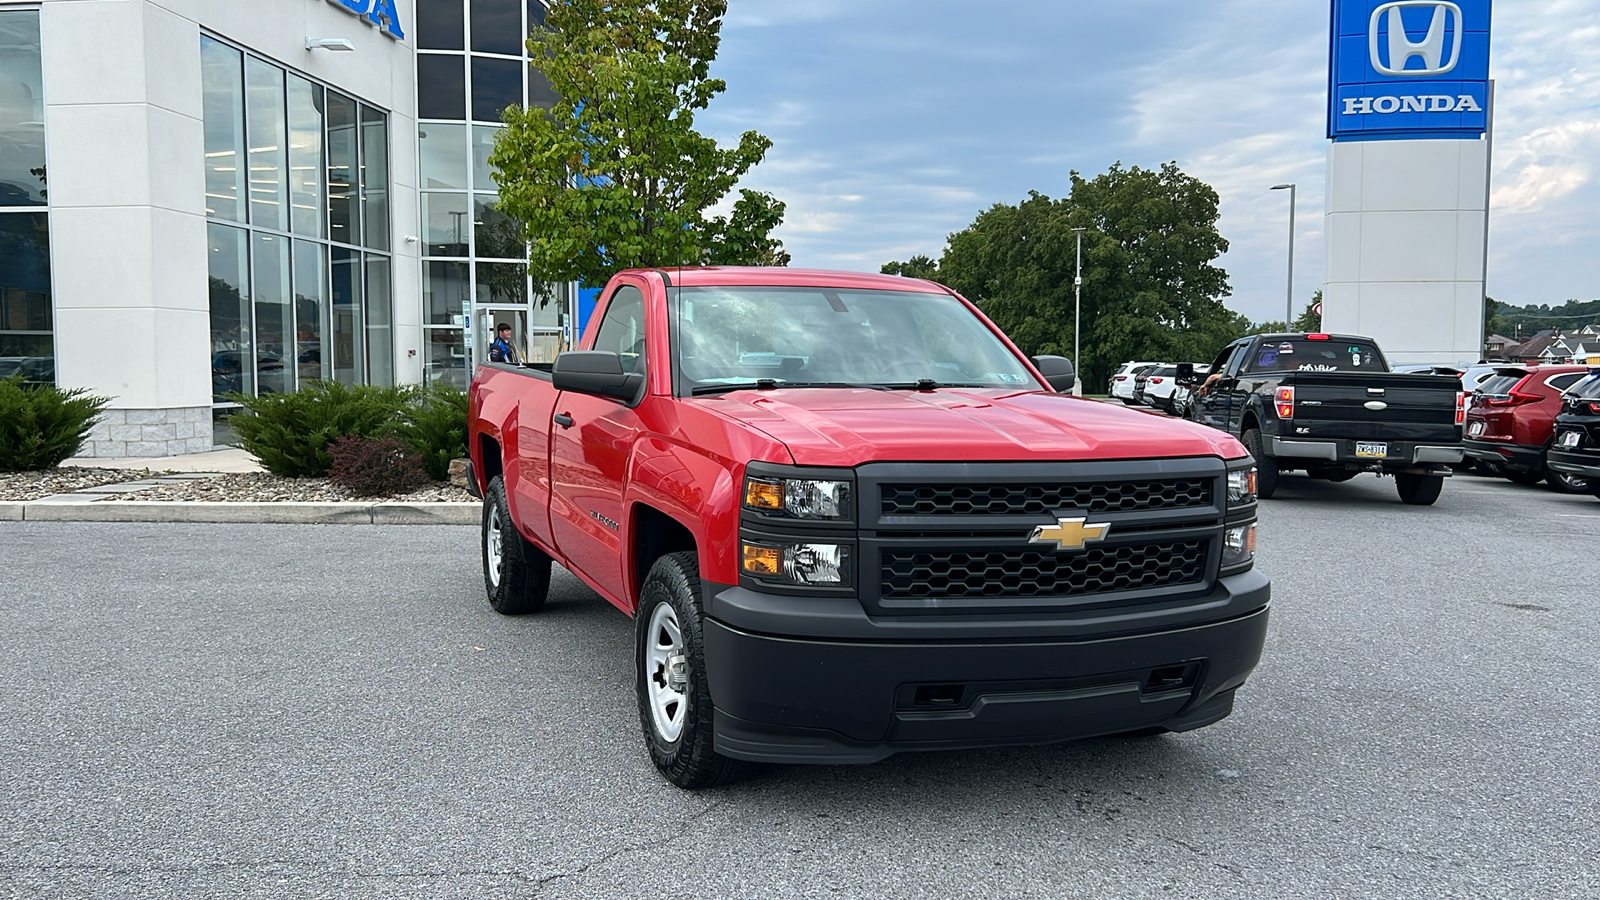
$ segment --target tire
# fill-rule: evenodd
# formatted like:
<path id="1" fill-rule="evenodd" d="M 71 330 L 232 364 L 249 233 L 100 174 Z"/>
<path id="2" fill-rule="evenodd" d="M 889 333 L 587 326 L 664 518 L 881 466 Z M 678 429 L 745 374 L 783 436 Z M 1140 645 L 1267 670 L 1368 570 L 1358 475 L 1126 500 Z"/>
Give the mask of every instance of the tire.
<path id="1" fill-rule="evenodd" d="M 747 773 L 749 765 L 716 753 L 713 747 L 713 705 L 706 682 L 697 556 L 692 551 L 665 555 L 655 562 L 642 587 L 639 607 L 635 615 L 637 704 L 647 749 L 657 770 L 676 787 L 693 790 L 727 783 Z"/>
<path id="2" fill-rule="evenodd" d="M 1536 485 L 1546 477 L 1544 471 L 1530 472 L 1521 472 L 1506 470 L 1505 477 L 1514 483 L 1526 486 Z"/>
<path id="3" fill-rule="evenodd" d="M 522 537 L 513 524 L 503 480 L 499 475 L 490 481 L 484 500 L 480 546 L 482 552 L 485 587 L 490 606 L 501 615 L 519 615 L 537 612 L 544 606 L 549 590 L 552 560 L 549 556 Z"/>
<path id="4" fill-rule="evenodd" d="M 1256 429 L 1248 429 L 1243 433 L 1242 442 L 1255 459 L 1257 468 L 1257 496 L 1261 499 L 1271 499 L 1276 490 L 1279 476 L 1279 471 L 1276 461 L 1265 456 L 1261 432 Z"/>
<path id="5" fill-rule="evenodd" d="M 1546 480 L 1549 487 L 1558 493 L 1565 494 L 1580 494 L 1592 492 L 1591 483 L 1589 479 L 1557 472 L 1546 469 Z"/>
<path id="6" fill-rule="evenodd" d="M 1411 474 L 1402 472 L 1395 475 L 1397 491 L 1402 502 L 1409 505 L 1433 505 L 1440 495 L 1444 481 L 1444 476 Z"/>
<path id="7" fill-rule="evenodd" d="M 1328 473 L 1320 476 L 1326 480 L 1333 483 L 1343 483 L 1351 480 L 1361 473 L 1357 472 L 1347 471 L 1342 470 Z"/>

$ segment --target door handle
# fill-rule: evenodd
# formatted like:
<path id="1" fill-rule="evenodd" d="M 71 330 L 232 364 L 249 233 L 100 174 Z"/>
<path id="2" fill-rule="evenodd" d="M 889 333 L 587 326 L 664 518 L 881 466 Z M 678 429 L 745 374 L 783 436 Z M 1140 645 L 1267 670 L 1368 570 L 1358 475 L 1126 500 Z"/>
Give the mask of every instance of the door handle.
<path id="1" fill-rule="evenodd" d="M 569 428 L 575 424 L 575 420 L 571 415 L 564 413 L 559 413 L 554 415 L 552 421 L 556 424 L 564 428 Z"/>

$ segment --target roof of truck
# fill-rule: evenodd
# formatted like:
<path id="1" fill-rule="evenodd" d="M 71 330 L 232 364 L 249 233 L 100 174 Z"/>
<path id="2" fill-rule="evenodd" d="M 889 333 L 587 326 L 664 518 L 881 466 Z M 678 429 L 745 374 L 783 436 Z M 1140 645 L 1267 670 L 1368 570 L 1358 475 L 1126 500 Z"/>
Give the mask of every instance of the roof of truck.
<path id="1" fill-rule="evenodd" d="M 936 293 L 948 293 L 947 289 L 931 281 L 872 273 L 773 267 L 670 267 L 645 271 L 664 273 L 673 286 L 753 286 L 835 287 L 853 289 L 891 290 Z"/>

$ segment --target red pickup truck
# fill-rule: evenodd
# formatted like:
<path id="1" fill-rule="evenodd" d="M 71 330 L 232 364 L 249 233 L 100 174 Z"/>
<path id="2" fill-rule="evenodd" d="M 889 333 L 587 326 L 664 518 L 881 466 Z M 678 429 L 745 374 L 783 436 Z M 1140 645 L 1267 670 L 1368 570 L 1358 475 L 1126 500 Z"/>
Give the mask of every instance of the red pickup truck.
<path id="1" fill-rule="evenodd" d="M 747 762 L 868 763 L 900 751 L 1043 743 L 1112 733 L 1192 730 L 1223 719 L 1261 654 L 1268 619 L 1269 579 L 1253 569 L 1256 509 L 1253 461 L 1235 438 L 1211 429 L 1066 395 L 1075 376 L 1067 359 L 1025 356 L 969 301 L 932 282 L 885 276 L 785 269 L 712 268 L 624 271 L 610 281 L 580 347 L 547 364 L 481 366 L 469 392 L 472 483 L 484 500 L 482 543 L 485 584 L 493 608 L 508 615 L 534 612 L 543 605 L 556 561 L 636 621 L 637 703 L 651 759 L 670 782 L 693 789 L 727 781 Z"/>

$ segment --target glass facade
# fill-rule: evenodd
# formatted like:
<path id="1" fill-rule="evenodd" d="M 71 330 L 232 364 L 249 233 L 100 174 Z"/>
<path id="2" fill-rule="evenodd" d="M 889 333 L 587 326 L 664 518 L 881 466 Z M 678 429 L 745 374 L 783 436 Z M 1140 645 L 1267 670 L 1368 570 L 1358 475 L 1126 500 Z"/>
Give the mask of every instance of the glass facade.
<path id="1" fill-rule="evenodd" d="M 0 10 L 0 378 L 20 374 L 32 381 L 54 383 L 55 373 L 47 181 L 39 14 L 37 10 Z"/>
<path id="2" fill-rule="evenodd" d="M 545 6 L 537 0 L 432 0 L 418 4 L 418 134 L 423 254 L 424 380 L 447 381 L 464 387 L 470 378 L 474 342 L 480 359 L 492 323 L 510 322 L 525 345 L 527 360 L 548 361 L 562 347 L 568 302 L 565 289 L 532 283 L 527 272 L 525 240 L 519 225 L 498 210 L 498 188 L 488 161 L 499 129 L 501 111 L 511 105 L 549 108 L 555 100 L 542 76 L 530 68 L 524 37 L 545 19 Z"/>
<path id="3" fill-rule="evenodd" d="M 388 385 L 394 383 L 389 195 L 388 122 L 386 115 L 350 96 L 205 34 L 201 39 L 212 363 L 214 404 L 227 405 L 223 394 L 289 392 L 307 381 L 321 379 Z"/>

